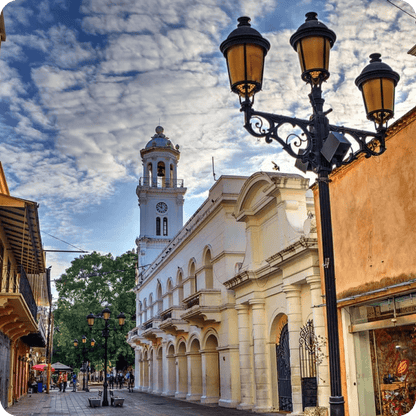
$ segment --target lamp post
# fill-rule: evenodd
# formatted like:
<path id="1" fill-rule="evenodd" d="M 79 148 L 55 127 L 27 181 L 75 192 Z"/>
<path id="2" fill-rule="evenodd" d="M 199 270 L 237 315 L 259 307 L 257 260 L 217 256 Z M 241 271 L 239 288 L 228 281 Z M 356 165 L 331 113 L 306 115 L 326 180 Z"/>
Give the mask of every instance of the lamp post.
<path id="1" fill-rule="evenodd" d="M 86 346 L 87 337 L 84 335 L 82 338 L 83 348 L 82 352 L 83 360 L 83 385 L 82 390 L 88 392 L 89 392 L 88 382 L 89 374 L 89 362 L 86 358 L 86 354 L 88 350 Z M 95 340 L 93 339 L 92 338 L 90 343 L 91 347 L 95 347 Z M 76 339 L 75 338 L 73 342 L 75 347 L 78 347 L 78 340 Z"/>
<path id="2" fill-rule="evenodd" d="M 109 321 L 111 314 L 110 308 L 105 308 L 100 315 L 95 315 L 91 313 L 87 316 L 87 321 L 90 328 L 92 329 L 96 318 L 104 319 L 105 323 L 105 326 L 102 332 L 102 335 L 105 339 L 105 355 L 104 359 L 105 363 L 104 366 L 104 372 L 103 395 L 102 406 L 109 406 L 108 397 L 107 369 L 108 351 L 108 345 L 107 341 L 109 336 L 110 330 Z M 125 323 L 125 315 L 121 312 L 117 317 L 119 325 L 122 329 Z"/>
<path id="3" fill-rule="evenodd" d="M 318 20 L 315 12 L 306 13 L 306 22 L 291 36 L 290 43 L 298 54 L 302 72 L 301 79 L 311 86 L 309 98 L 313 113 L 309 120 L 305 120 L 256 111 L 253 108 L 255 94 L 262 89 L 264 61 L 271 44 L 256 30 L 250 27 L 250 17 L 240 17 L 238 26 L 221 45 L 220 49 L 226 58 L 231 87 L 232 91 L 239 95 L 241 110 L 245 116 L 244 128 L 252 135 L 259 138 L 264 137 L 267 143 L 277 141 L 296 161 L 295 165 L 304 172 L 311 171 L 317 173 L 319 196 L 323 261 L 325 288 L 331 395 L 329 399 L 331 416 L 344 416 L 344 401 L 341 388 L 339 343 L 333 245 L 329 188 L 329 174 L 337 167 L 351 163 L 362 153 L 367 158 L 380 155 L 385 151 L 385 139 L 388 120 L 393 117 L 395 87 L 401 77 L 382 61 L 379 54 L 372 54 L 370 63 L 354 81 L 362 93 L 368 120 L 375 122 L 376 132 L 370 132 L 329 124 L 327 114 L 333 110 L 323 111 L 324 102 L 321 86 L 330 76 L 328 69 L 330 51 L 336 39 L 335 33 Z M 290 125 L 302 134 L 291 134 L 285 139 L 279 135 L 279 129 L 285 125 Z"/>

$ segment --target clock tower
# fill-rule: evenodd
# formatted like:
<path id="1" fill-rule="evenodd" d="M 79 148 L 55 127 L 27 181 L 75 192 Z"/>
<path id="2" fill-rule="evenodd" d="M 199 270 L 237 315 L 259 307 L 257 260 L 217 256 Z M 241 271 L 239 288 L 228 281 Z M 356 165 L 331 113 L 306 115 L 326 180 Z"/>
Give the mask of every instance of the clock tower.
<path id="1" fill-rule="evenodd" d="M 180 156 L 179 145 L 174 146 L 169 138 L 165 136 L 163 127 L 158 126 L 155 134 L 140 153 L 143 166 L 143 173 L 136 191 L 138 197 L 140 209 L 140 235 L 136 240 L 139 266 L 144 267 L 139 269 L 141 273 L 147 265 L 151 264 L 163 249 L 183 226 L 183 206 L 186 190 L 182 179 L 177 179 L 177 166 Z"/>

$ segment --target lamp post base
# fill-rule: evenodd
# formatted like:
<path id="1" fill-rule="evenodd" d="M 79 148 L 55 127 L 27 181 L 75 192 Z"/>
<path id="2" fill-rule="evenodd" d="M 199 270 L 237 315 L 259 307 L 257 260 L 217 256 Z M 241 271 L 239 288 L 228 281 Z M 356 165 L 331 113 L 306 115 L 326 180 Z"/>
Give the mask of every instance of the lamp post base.
<path id="1" fill-rule="evenodd" d="M 344 409 L 344 405 L 345 401 L 343 396 L 330 396 L 329 398 L 330 412 L 330 416 L 344 416 L 345 414 Z"/>
<path id="2" fill-rule="evenodd" d="M 103 393 L 103 397 L 102 406 L 109 406 L 108 397 L 108 390 L 107 392 L 108 384 L 106 380 L 105 383 L 103 385 L 104 390 Z"/>

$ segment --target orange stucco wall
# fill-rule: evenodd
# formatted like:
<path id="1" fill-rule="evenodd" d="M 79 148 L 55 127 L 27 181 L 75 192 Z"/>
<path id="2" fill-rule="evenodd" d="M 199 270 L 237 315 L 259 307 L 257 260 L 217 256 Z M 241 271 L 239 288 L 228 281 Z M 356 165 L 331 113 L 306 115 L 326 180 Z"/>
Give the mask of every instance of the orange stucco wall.
<path id="1" fill-rule="evenodd" d="M 387 150 L 383 155 L 367 159 L 362 158 L 346 167 L 341 168 L 332 175 L 330 188 L 335 260 L 335 270 L 337 290 L 338 294 L 352 288 L 356 288 L 366 283 L 377 282 L 384 278 L 395 278 L 401 275 L 416 274 L 416 107 L 390 128 L 386 146 Z M 315 197 L 318 208 L 317 189 L 314 189 Z"/>

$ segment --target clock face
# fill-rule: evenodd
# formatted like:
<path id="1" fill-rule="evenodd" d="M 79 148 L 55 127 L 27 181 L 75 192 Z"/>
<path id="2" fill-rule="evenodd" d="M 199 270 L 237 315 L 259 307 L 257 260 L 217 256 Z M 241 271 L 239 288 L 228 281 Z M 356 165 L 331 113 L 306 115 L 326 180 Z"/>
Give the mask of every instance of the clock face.
<path id="1" fill-rule="evenodd" d="M 168 208 L 166 203 L 162 202 L 158 202 L 156 205 L 156 208 L 157 212 L 163 214 L 167 212 Z"/>

